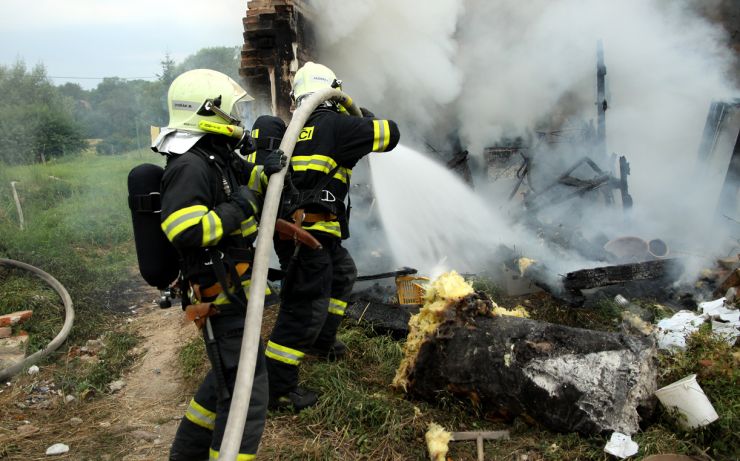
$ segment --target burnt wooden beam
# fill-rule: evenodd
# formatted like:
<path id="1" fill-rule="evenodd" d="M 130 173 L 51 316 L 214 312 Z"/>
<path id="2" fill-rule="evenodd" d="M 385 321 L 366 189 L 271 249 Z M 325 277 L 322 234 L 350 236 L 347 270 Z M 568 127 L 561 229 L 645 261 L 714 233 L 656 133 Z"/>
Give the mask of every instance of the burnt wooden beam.
<path id="1" fill-rule="evenodd" d="M 351 295 L 346 312 L 346 317 L 372 329 L 377 333 L 389 335 L 395 339 L 402 339 L 406 337 L 409 330 L 408 323 L 411 315 L 418 313 L 419 306 L 402 305 L 390 301 L 396 295 L 392 287 L 384 287 L 377 284 L 365 289 L 357 291 Z"/>
<path id="2" fill-rule="evenodd" d="M 681 271 L 681 265 L 676 258 L 649 261 L 618 265 L 598 267 L 571 272 L 565 275 L 563 282 L 565 289 L 572 292 L 585 289 L 595 288 L 641 280 L 652 280 L 664 278 L 673 278 Z"/>

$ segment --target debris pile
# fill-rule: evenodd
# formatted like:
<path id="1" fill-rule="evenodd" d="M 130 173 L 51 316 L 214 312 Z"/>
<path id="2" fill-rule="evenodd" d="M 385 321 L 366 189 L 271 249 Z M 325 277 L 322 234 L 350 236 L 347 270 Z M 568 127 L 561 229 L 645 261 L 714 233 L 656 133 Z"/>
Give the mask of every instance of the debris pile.
<path id="1" fill-rule="evenodd" d="M 738 309 L 727 307 L 725 297 L 713 301 L 700 303 L 697 312 L 685 310 L 680 311 L 671 317 L 661 320 L 657 325 L 658 329 L 657 334 L 658 344 L 661 349 L 685 349 L 687 337 L 707 322 L 711 322 L 711 326 L 713 333 L 723 338 L 732 346 L 740 334 L 740 313 Z"/>

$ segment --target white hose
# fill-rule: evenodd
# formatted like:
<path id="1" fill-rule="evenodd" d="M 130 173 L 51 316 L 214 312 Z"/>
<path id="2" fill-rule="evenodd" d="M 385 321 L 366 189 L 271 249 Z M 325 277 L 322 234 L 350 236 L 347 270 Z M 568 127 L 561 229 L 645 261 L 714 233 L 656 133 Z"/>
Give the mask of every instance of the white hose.
<path id="1" fill-rule="evenodd" d="M 272 246 L 274 229 L 287 167 L 270 177 L 261 214 L 249 292 L 249 298 L 236 380 L 228 418 L 218 458 L 224 461 L 236 461 L 246 420 L 252 388 L 262 321 L 267 273 Z M 309 117 L 315 108 L 325 101 L 331 99 L 345 107 L 352 115 L 361 116 L 361 112 L 349 96 L 336 89 L 328 88 L 316 92 L 306 98 L 294 113 L 291 121 L 287 128 L 280 145 L 289 162 L 299 135 Z"/>
<path id="2" fill-rule="evenodd" d="M 61 330 L 44 349 L 38 351 L 27 357 L 22 361 L 4 369 L 0 370 L 0 380 L 4 380 L 13 376 L 25 368 L 36 363 L 54 351 L 65 341 L 71 330 L 74 320 L 74 312 L 71 297 L 63 285 L 53 277 L 47 273 L 33 266 L 14 260 L 0 258 L 0 266 L 4 266 L 18 268 L 34 273 L 53 288 L 61 296 L 65 309 L 65 320 Z"/>

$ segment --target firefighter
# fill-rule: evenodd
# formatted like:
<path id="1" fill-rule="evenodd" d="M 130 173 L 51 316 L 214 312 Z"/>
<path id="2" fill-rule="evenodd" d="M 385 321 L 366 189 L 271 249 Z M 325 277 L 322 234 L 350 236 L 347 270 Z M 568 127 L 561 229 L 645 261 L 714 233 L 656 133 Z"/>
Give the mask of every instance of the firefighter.
<path id="1" fill-rule="evenodd" d="M 211 368 L 190 404 L 180 424 L 170 451 L 170 460 L 214 460 L 218 457 L 235 383 L 245 318 L 253 242 L 256 236 L 260 194 L 266 185 L 267 175 L 281 169 L 281 154 L 276 152 L 266 158 L 262 168 L 245 161 L 235 154 L 246 137 L 231 137 L 245 132 L 240 126 L 253 98 L 227 75 L 212 70 L 198 69 L 183 73 L 172 82 L 168 94 L 169 123 L 151 147 L 168 158 L 161 186 L 161 228 L 180 254 L 181 272 L 189 287 L 188 299 L 183 301 L 187 316 L 201 328 Z M 246 423 L 239 451 L 239 460 L 254 459 L 264 427 L 268 398 L 267 374 L 264 360 L 257 361 Z M 258 356 L 262 356 L 263 345 L 259 344 Z"/>
<path id="2" fill-rule="evenodd" d="M 371 152 L 382 152 L 392 150 L 399 141 L 400 134 L 395 121 L 375 119 L 368 111 L 364 111 L 365 118 L 348 116 L 345 110 L 331 102 L 326 102 L 313 111 L 298 138 L 290 164 L 290 171 L 283 193 L 280 215 L 309 231 L 323 244 L 321 249 L 313 250 L 289 240 L 275 239 L 275 249 L 285 276 L 281 291 L 281 307 L 266 348 L 271 408 L 286 407 L 298 411 L 316 404 L 318 396 L 313 390 L 298 386 L 298 367 L 306 353 L 333 360 L 345 354 L 346 346 L 336 339 L 337 330 L 343 317 L 356 276 L 356 268 L 352 258 L 341 242 L 349 236 L 349 206 L 348 195 L 352 169 L 361 158 Z M 320 64 L 308 62 L 295 74 L 292 94 L 297 108 L 312 92 L 329 87 L 342 88 L 333 71 Z"/>
<path id="3" fill-rule="evenodd" d="M 247 161 L 258 165 L 262 165 L 267 155 L 271 152 L 279 148 L 283 136 L 286 130 L 286 126 L 284 121 L 278 117 L 270 115 L 262 115 L 257 118 L 252 126 L 251 135 L 253 142 L 245 145 L 254 150 L 245 155 Z"/>

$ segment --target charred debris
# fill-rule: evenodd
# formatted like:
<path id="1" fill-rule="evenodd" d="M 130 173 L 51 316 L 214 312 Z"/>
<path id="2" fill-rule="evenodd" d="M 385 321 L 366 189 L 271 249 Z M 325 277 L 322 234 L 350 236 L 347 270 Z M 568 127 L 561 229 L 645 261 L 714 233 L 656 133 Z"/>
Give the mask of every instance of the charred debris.
<path id="1" fill-rule="evenodd" d="M 596 51 L 596 119 L 588 121 L 567 119 L 554 128 L 539 130 L 526 138 L 504 139 L 497 145 L 486 148 L 483 153 L 486 182 L 508 186 L 506 198 L 512 219 L 533 231 L 543 244 L 558 252 L 575 255 L 592 264 L 570 273 L 559 273 L 517 249 L 501 246 L 493 260 L 503 262 L 504 267 L 493 272 L 509 296 L 543 290 L 562 302 L 575 307 L 588 306 L 601 299 L 621 294 L 630 298 L 648 298 L 662 302 L 676 309 L 696 306 L 693 297 L 710 299 L 727 276 L 723 267 L 716 268 L 697 285 L 682 285 L 675 282 L 685 278 L 683 258 L 672 253 L 667 239 L 651 236 L 620 235 L 609 229 L 585 235 L 581 228 L 591 227 L 601 214 L 617 215 L 629 227 L 634 200 L 630 192 L 631 167 L 627 156 L 611 152 L 607 148 L 606 130 L 608 105 L 606 86 L 607 71 L 603 45 L 599 40 Z M 707 117 L 697 158 L 698 174 L 711 175 L 719 186 L 715 217 L 716 223 L 731 232 L 740 233 L 737 197 L 740 180 L 740 101 L 712 103 Z M 454 140 L 451 153 L 445 153 L 427 144 L 432 153 L 445 159 L 447 167 L 472 186 L 470 156 L 459 140 Z"/>

